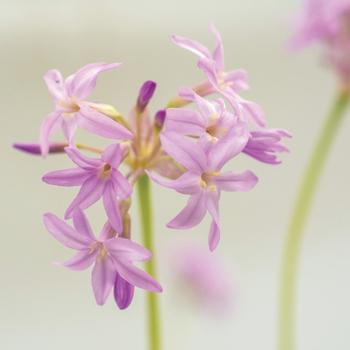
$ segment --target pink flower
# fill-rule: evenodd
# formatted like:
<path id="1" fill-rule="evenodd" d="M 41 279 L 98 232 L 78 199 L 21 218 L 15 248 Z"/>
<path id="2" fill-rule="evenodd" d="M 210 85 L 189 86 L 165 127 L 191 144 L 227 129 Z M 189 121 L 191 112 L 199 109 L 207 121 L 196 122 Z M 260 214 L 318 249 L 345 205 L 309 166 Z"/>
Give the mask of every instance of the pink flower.
<path id="1" fill-rule="evenodd" d="M 77 166 L 76 168 L 56 171 L 51 172 L 43 176 L 43 181 L 49 184 L 60 186 L 81 186 L 79 192 L 68 208 L 65 214 L 66 219 L 72 217 L 75 209 L 79 207 L 83 210 L 89 207 L 102 197 L 104 206 L 109 220 L 114 229 L 118 232 L 123 232 L 122 220 L 118 203 L 116 198 L 125 199 L 131 196 L 132 188 L 127 180 L 121 173 L 118 168 L 123 159 L 123 152 L 121 146 L 116 143 L 107 147 L 103 152 L 100 159 L 86 157 L 76 149 L 72 147 L 66 148 L 66 152 L 69 157 Z"/>
<path id="2" fill-rule="evenodd" d="M 297 30 L 291 42 L 293 48 L 302 48 L 312 43 L 317 42 L 321 43 L 325 49 L 326 59 L 335 69 L 343 81 L 348 82 L 350 78 L 350 33 L 349 29 L 350 23 L 350 0 L 305 0 L 304 12 L 299 16 L 297 24 Z"/>
<path id="3" fill-rule="evenodd" d="M 179 36 L 173 35 L 172 39 L 175 44 L 194 53 L 199 57 L 198 66 L 205 74 L 213 90 L 218 92 L 228 99 L 232 106 L 239 115 L 247 116 L 251 116 L 256 123 L 261 126 L 265 126 L 265 120 L 263 112 L 260 107 L 255 103 L 244 99 L 237 94 L 240 90 L 249 88 L 247 81 L 247 73 L 242 69 L 225 72 L 224 61 L 224 53 L 221 35 L 214 25 L 211 25 L 210 28 L 215 37 L 216 45 L 213 54 L 203 45 L 191 39 Z M 179 93 L 181 97 L 187 98 L 187 90 L 180 90 Z"/>
<path id="4" fill-rule="evenodd" d="M 235 126 L 225 138 L 221 139 L 210 147 L 207 151 L 204 151 L 200 144 L 192 142 L 190 139 L 174 133 L 166 133 L 161 136 L 162 145 L 165 151 L 176 161 L 185 167 L 187 171 L 175 180 L 166 179 L 153 172 L 148 173 L 154 181 L 165 187 L 171 188 L 180 193 L 190 195 L 187 205 L 175 218 L 168 223 L 168 228 L 183 229 L 189 229 L 199 224 L 202 220 L 207 212 L 211 215 L 212 221 L 208 241 L 211 252 L 216 248 L 220 238 L 220 230 L 219 209 L 218 205 L 221 191 L 247 191 L 253 188 L 256 184 L 258 179 L 252 172 L 248 171 L 240 174 L 230 171 L 222 173 L 222 169 L 227 162 L 242 151 L 246 144 L 249 136 L 244 127 Z"/>
<path id="5" fill-rule="evenodd" d="M 279 164 L 282 162 L 277 158 L 276 153 L 289 152 L 289 149 L 284 145 L 281 142 L 284 137 L 290 138 L 291 134 L 285 130 L 277 129 L 263 129 L 250 132 L 250 137 L 245 147 L 242 152 L 252 157 L 261 162 L 269 164 Z"/>
<path id="6" fill-rule="evenodd" d="M 50 137 L 56 128 L 60 125 L 68 142 L 72 142 L 75 131 L 78 126 L 100 136 L 113 139 L 130 139 L 133 137 L 131 132 L 124 127 L 98 111 L 94 108 L 95 104 L 89 103 L 84 100 L 92 91 L 95 87 L 98 75 L 102 72 L 116 68 L 121 64 L 115 63 L 111 64 L 101 63 L 93 63 L 85 66 L 69 77 L 64 81 L 61 74 L 58 70 L 51 70 L 46 73 L 44 77 L 47 87 L 55 102 L 55 108 L 54 112 L 50 113 L 41 125 L 40 136 L 40 142 L 43 155 L 47 155 L 49 147 L 49 141 Z"/>
<path id="7" fill-rule="evenodd" d="M 97 304 L 103 305 L 108 297 L 113 286 L 116 285 L 117 293 L 122 293 L 118 286 L 120 286 L 124 289 L 130 287 L 125 283 L 153 292 L 161 292 L 162 289 L 158 282 L 146 273 L 133 265 L 133 261 L 148 261 L 151 257 L 151 253 L 146 249 L 128 239 L 116 237 L 109 238 L 104 228 L 99 239 L 95 239 L 90 226 L 85 216 L 81 210 L 77 209 L 74 213 L 73 218 L 74 229 L 70 226 L 53 214 L 47 212 L 44 216 L 44 223 L 47 229 L 52 235 L 56 239 L 65 246 L 77 251 L 73 258 L 61 264 L 73 270 L 83 270 L 88 268 L 93 264 L 92 277 L 91 282 Z"/>

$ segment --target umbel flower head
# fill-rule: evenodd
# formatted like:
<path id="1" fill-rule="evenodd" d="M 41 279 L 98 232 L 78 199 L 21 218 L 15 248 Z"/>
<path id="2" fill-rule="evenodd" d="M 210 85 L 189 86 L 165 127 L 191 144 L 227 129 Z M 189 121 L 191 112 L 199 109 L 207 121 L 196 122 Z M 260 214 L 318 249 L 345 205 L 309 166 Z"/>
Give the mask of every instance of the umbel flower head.
<path id="1" fill-rule="evenodd" d="M 323 47 L 325 52 L 325 57 L 327 61 L 337 73 L 342 83 L 348 86 L 350 78 L 350 0 L 305 0 L 304 5 L 304 10 L 300 15 L 297 22 L 297 29 L 295 34 L 291 41 L 292 48 L 302 48 L 316 42 L 320 43 Z"/>
<path id="2" fill-rule="evenodd" d="M 62 265 L 75 270 L 84 270 L 93 264 L 92 285 L 97 303 L 103 305 L 113 287 L 116 303 L 121 310 L 127 308 L 133 299 L 135 286 L 151 292 L 158 292 L 162 290 L 158 282 L 151 276 L 134 266 L 133 262 L 151 260 L 151 252 L 132 240 L 132 220 L 129 211 L 132 201 L 133 188 L 140 179 L 148 176 L 156 183 L 188 196 L 188 202 L 184 209 L 168 223 L 168 227 L 175 229 L 189 229 L 199 224 L 208 212 L 211 218 L 208 239 L 209 250 L 213 251 L 219 243 L 221 231 L 219 209 L 219 202 L 222 191 L 250 191 L 257 183 L 259 178 L 250 170 L 230 169 L 231 161 L 243 155 L 267 164 L 280 164 L 278 153 L 289 151 L 282 143 L 283 139 L 290 136 L 287 131 L 280 129 L 268 129 L 261 109 L 256 103 L 243 99 L 239 94 L 240 90 L 248 88 L 247 76 L 243 69 L 228 71 L 224 70 L 223 44 L 218 29 L 210 26 L 217 43 L 213 53 L 199 43 L 183 37 L 173 36 L 173 41 L 178 45 L 195 53 L 199 57 L 198 66 L 205 74 L 206 80 L 191 87 L 182 87 L 176 97 L 171 99 L 167 106 L 161 106 L 153 116 L 148 107 L 158 85 L 153 81 L 147 81 L 141 86 L 134 106 L 126 118 L 112 106 L 89 102 L 85 100 L 95 87 L 98 74 L 117 68 L 119 64 L 98 63 L 86 65 L 64 81 L 58 70 L 50 70 L 44 77 L 55 104 L 55 110 L 42 122 L 39 143 L 18 143 L 13 147 L 26 153 L 47 155 L 55 153 L 67 156 L 75 165 L 68 169 L 51 171 L 43 176 L 43 182 L 61 187 L 79 187 L 78 194 L 66 208 L 64 220 L 72 219 L 74 228 L 51 213 L 44 214 L 44 222 L 47 229 L 60 243 L 77 251 L 76 256 Z M 83 212 L 98 201 L 102 201 L 107 222 L 99 237 L 95 238 Z M 109 141 L 109 145 L 103 149 L 76 141 L 75 130 L 82 128 Z M 50 140 L 57 127 L 62 127 L 63 139 L 58 142 Z M 193 108 L 186 108 L 191 104 Z"/>

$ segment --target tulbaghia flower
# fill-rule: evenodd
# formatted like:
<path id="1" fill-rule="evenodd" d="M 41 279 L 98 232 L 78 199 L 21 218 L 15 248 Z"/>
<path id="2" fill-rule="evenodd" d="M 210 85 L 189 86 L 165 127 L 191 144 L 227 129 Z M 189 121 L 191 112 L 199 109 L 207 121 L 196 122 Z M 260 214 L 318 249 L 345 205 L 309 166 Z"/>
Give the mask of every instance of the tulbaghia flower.
<path id="1" fill-rule="evenodd" d="M 98 75 L 102 72 L 116 68 L 121 64 L 115 63 L 111 64 L 101 63 L 93 63 L 85 66 L 69 77 L 64 81 L 61 74 L 58 70 L 51 70 L 46 73 L 44 79 L 55 103 L 55 110 L 43 121 L 40 132 L 40 142 L 43 155 L 47 155 L 49 148 L 49 140 L 51 135 L 57 126 L 61 126 L 64 134 L 68 142 L 72 143 L 74 132 L 78 126 L 100 136 L 112 139 L 132 139 L 132 133 L 124 127 L 98 111 L 95 104 L 90 104 L 84 100 L 92 92 L 95 87 Z"/>
<path id="2" fill-rule="evenodd" d="M 194 53 L 199 57 L 198 66 L 205 74 L 211 85 L 212 90 L 220 93 L 228 99 L 232 106 L 240 116 L 242 113 L 244 117 L 251 116 L 256 123 L 261 126 L 265 126 L 265 120 L 263 112 L 259 105 L 253 102 L 244 99 L 237 93 L 243 89 L 248 89 L 247 76 L 246 72 L 242 69 L 225 72 L 224 61 L 224 53 L 221 35 L 213 24 L 210 28 L 215 37 L 216 45 L 213 54 L 203 45 L 191 39 L 175 35 L 172 38 L 173 42 L 177 45 Z M 187 98 L 187 89 L 183 90 L 180 90 L 179 93 L 182 97 Z"/>
<path id="3" fill-rule="evenodd" d="M 259 130 L 250 132 L 250 137 L 245 147 L 242 152 L 264 163 L 271 164 L 280 164 L 281 162 L 277 157 L 276 153 L 289 152 L 289 149 L 284 145 L 281 142 L 284 137 L 290 138 L 291 134 L 285 130 L 275 129 L 263 129 Z"/>
<path id="4" fill-rule="evenodd" d="M 212 102 L 208 101 L 196 94 L 194 94 L 194 100 L 199 111 L 181 108 L 171 108 L 167 110 L 164 128 L 164 132 L 170 132 L 200 138 L 202 143 L 210 145 L 211 144 L 226 136 L 231 129 L 239 122 L 236 117 L 225 108 L 224 101 L 220 99 Z"/>
<path id="5" fill-rule="evenodd" d="M 159 184 L 165 187 L 171 188 L 180 193 L 190 195 L 187 205 L 175 218 L 168 223 L 168 228 L 181 229 L 189 229 L 199 224 L 202 220 L 207 212 L 211 215 L 212 221 L 208 241 L 210 250 L 214 251 L 220 239 L 219 200 L 221 191 L 247 191 L 253 188 L 259 179 L 251 172 L 247 171 L 239 174 L 231 171 L 222 172 L 222 169 L 227 162 L 241 152 L 249 139 L 245 127 L 235 126 L 227 136 L 216 143 L 208 150 L 204 151 L 200 144 L 192 142 L 190 139 L 174 133 L 166 133 L 161 136 L 162 145 L 165 151 L 179 163 L 183 165 L 187 171 L 178 178 L 174 180 L 170 180 L 163 178 L 155 173 L 149 172 L 152 179 Z"/>
<path id="6" fill-rule="evenodd" d="M 158 282 L 146 273 L 133 265 L 134 261 L 148 261 L 151 257 L 151 253 L 146 249 L 128 239 L 117 237 L 109 238 L 106 232 L 102 231 L 100 238 L 96 239 L 88 222 L 82 211 L 78 208 L 74 213 L 73 218 L 74 229 L 70 226 L 53 214 L 47 212 L 44 216 L 44 223 L 48 231 L 61 243 L 65 246 L 77 251 L 73 258 L 61 264 L 71 270 L 84 270 L 94 265 L 92 272 L 92 286 L 97 304 L 103 305 L 108 297 L 113 286 L 115 287 L 116 302 L 124 309 L 131 301 L 134 286 L 153 292 L 161 292 L 162 289 Z"/>
<path id="7" fill-rule="evenodd" d="M 129 198 L 132 192 L 132 188 L 127 180 L 118 169 L 123 157 L 122 147 L 118 144 L 114 144 L 107 147 L 103 152 L 100 159 L 87 157 L 73 147 L 66 148 L 66 152 L 69 157 L 78 167 L 70 169 L 54 171 L 44 175 L 43 181 L 49 184 L 60 186 L 81 186 L 80 191 L 67 209 L 65 216 L 66 219 L 72 217 L 73 213 L 76 208 L 86 209 L 97 201 L 102 197 L 105 210 L 109 220 L 114 229 L 118 232 L 123 232 L 122 220 L 118 203 L 117 198 L 124 199 Z"/>
<path id="8" fill-rule="evenodd" d="M 291 42 L 293 48 L 302 48 L 312 43 L 317 42 L 321 43 L 325 49 L 326 58 L 329 64 L 331 64 L 345 83 L 348 83 L 350 76 L 350 33 L 349 29 L 350 25 L 350 0 L 305 0 L 305 6 L 304 11 L 298 19 L 297 26 L 297 31 Z"/>

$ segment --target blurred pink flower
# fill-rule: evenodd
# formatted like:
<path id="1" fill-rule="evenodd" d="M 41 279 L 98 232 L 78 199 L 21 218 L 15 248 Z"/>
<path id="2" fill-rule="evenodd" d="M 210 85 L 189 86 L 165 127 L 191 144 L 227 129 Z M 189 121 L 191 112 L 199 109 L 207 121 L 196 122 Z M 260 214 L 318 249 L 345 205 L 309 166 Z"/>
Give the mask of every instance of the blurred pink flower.
<path id="1" fill-rule="evenodd" d="M 295 34 L 291 41 L 291 46 L 295 48 L 301 48 L 318 41 L 325 49 L 326 60 L 336 71 L 343 82 L 348 84 L 350 79 L 350 0 L 305 0 L 304 10 L 297 21 L 297 29 Z"/>

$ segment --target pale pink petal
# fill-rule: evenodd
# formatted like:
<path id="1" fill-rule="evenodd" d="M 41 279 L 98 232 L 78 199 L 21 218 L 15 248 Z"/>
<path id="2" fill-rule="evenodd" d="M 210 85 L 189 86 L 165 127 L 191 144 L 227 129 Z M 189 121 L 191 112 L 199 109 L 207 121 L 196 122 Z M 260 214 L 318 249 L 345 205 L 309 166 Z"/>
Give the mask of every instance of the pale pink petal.
<path id="1" fill-rule="evenodd" d="M 43 218 L 44 220 L 44 224 L 47 230 L 60 242 L 67 247 L 79 250 L 83 250 L 87 248 L 91 242 L 89 238 L 79 232 L 78 232 L 68 225 L 62 220 L 53 214 L 49 213 L 45 213 Z"/>
<path id="2" fill-rule="evenodd" d="M 68 268 L 72 270 L 78 270 L 76 271 L 84 270 L 88 268 L 92 265 L 96 258 L 98 251 L 96 250 L 90 251 L 92 250 L 85 250 L 77 252 L 71 259 L 70 259 L 60 264 L 61 265 Z"/>
<path id="3" fill-rule="evenodd" d="M 126 199 L 130 197 L 132 193 L 132 187 L 128 181 L 122 174 L 119 170 L 115 169 L 113 169 L 112 176 L 117 196 L 121 198 L 122 199 Z"/>
<path id="4" fill-rule="evenodd" d="M 167 227 L 175 229 L 188 229 L 193 227 L 197 225 L 201 222 L 205 215 L 206 211 L 206 200 L 203 190 L 201 192 L 190 197 L 186 206 L 176 217 L 167 224 Z"/>
<path id="5" fill-rule="evenodd" d="M 219 192 L 215 191 L 211 191 L 209 189 L 206 193 L 206 206 L 209 213 L 215 222 L 219 225 L 219 199 L 220 195 Z"/>
<path id="6" fill-rule="evenodd" d="M 171 36 L 173 43 L 180 47 L 190 51 L 191 52 L 197 55 L 201 58 L 205 57 L 210 59 L 211 55 L 208 49 L 204 46 L 198 42 L 188 38 L 180 36 L 174 35 Z"/>
<path id="7" fill-rule="evenodd" d="M 81 187 L 79 192 L 70 205 L 66 211 L 65 215 L 65 219 L 71 218 L 73 216 L 74 210 L 78 207 L 83 210 L 89 207 L 93 204 L 100 199 L 103 193 L 105 182 L 101 180 L 94 175 L 85 181 Z"/>
<path id="8" fill-rule="evenodd" d="M 44 157 L 48 154 L 50 145 L 49 140 L 52 133 L 56 124 L 60 121 L 60 119 L 62 111 L 58 110 L 56 110 L 48 115 L 43 121 L 41 125 L 40 132 L 40 140 L 41 152 Z"/>
<path id="9" fill-rule="evenodd" d="M 186 172 L 176 179 L 174 180 L 168 179 L 161 176 L 155 172 L 149 170 L 147 173 L 153 181 L 157 183 L 162 186 L 173 189 L 180 193 L 187 194 L 193 194 L 197 193 L 201 190 L 200 185 L 200 177 L 198 174 L 194 174 L 190 172 Z"/>
<path id="10" fill-rule="evenodd" d="M 176 108 L 171 108 L 166 110 L 166 117 L 164 127 L 164 132 L 174 132 L 179 133 L 185 135 L 192 135 L 197 136 L 204 132 L 206 127 L 206 120 L 200 115 L 196 112 L 192 110 Z"/>
<path id="11" fill-rule="evenodd" d="M 201 114 L 201 115 L 205 121 L 205 126 L 206 128 L 211 117 L 218 113 L 217 112 L 213 104 L 200 96 L 197 94 L 195 94 L 195 101 L 199 110 Z"/>
<path id="12" fill-rule="evenodd" d="M 44 80 L 50 93 L 55 100 L 59 100 L 65 98 L 66 96 L 66 92 L 65 90 L 63 78 L 61 74 L 58 70 L 54 69 L 52 69 L 47 72 L 44 76 Z"/>
<path id="13" fill-rule="evenodd" d="M 215 36 L 216 46 L 213 53 L 213 57 L 215 61 L 217 69 L 220 71 L 224 71 L 224 55 L 223 44 L 222 39 L 220 33 L 217 29 L 214 24 L 210 24 L 210 29 L 214 35 Z"/>
<path id="14" fill-rule="evenodd" d="M 53 185 L 60 186 L 78 186 L 82 184 L 87 178 L 89 174 L 86 170 L 79 168 L 76 168 L 72 169 L 61 170 L 50 172 L 46 174 L 42 177 L 42 180 L 46 183 Z"/>
<path id="15" fill-rule="evenodd" d="M 255 122 L 255 123 L 261 127 L 265 127 L 266 123 L 264 113 L 262 109 L 259 105 L 254 102 L 243 100 L 240 102 L 246 111 L 252 118 Z"/>
<path id="16" fill-rule="evenodd" d="M 113 259 L 117 261 L 120 259 L 127 261 L 146 261 L 150 259 L 152 255 L 151 252 L 144 247 L 128 239 L 116 237 L 105 241 L 104 245 L 109 253 L 113 258 Z"/>
<path id="17" fill-rule="evenodd" d="M 209 81 L 216 90 L 219 90 L 217 79 L 218 80 L 215 64 L 216 63 L 212 60 L 203 58 L 198 61 L 198 66 L 204 73 L 207 77 Z"/>
<path id="18" fill-rule="evenodd" d="M 64 149 L 69 158 L 77 165 L 81 168 L 88 170 L 92 170 L 101 166 L 102 164 L 101 160 L 96 158 L 91 158 L 86 156 L 80 152 L 77 148 L 73 147 L 68 147 Z"/>
<path id="19" fill-rule="evenodd" d="M 216 248 L 220 240 L 220 229 L 219 225 L 214 221 L 216 220 L 212 220 L 208 238 L 208 243 L 210 251 L 214 251 Z"/>
<path id="20" fill-rule="evenodd" d="M 201 173 L 206 169 L 207 165 L 207 158 L 204 152 L 199 145 L 190 140 L 189 139 L 175 133 L 169 133 L 163 133 L 161 136 L 161 142 L 164 149 L 170 156 L 189 170 L 196 172 Z"/>
<path id="21" fill-rule="evenodd" d="M 230 71 L 225 73 L 224 78 L 225 76 L 225 83 L 232 83 L 232 89 L 235 91 L 243 90 L 247 90 L 249 87 L 247 80 L 248 79 L 247 74 L 247 72 L 243 69 L 238 69 L 236 70 Z"/>
<path id="22" fill-rule="evenodd" d="M 87 237 L 91 239 L 95 239 L 92 229 L 83 211 L 79 208 L 78 208 L 74 211 L 73 220 L 73 224 L 76 230 L 82 234 L 86 235 Z"/>
<path id="23" fill-rule="evenodd" d="M 218 176 L 214 178 L 214 182 L 221 190 L 228 191 L 248 191 L 252 189 L 257 183 L 258 179 L 255 174 L 250 171 L 246 171 L 242 173 L 237 173 L 230 171 Z"/>
<path id="24" fill-rule="evenodd" d="M 126 139 L 128 140 L 133 138 L 133 135 L 130 131 L 120 124 L 103 114 L 98 112 L 92 108 L 86 105 L 81 105 L 79 113 L 79 126 L 89 131 L 94 134 L 104 137 L 112 139 Z"/>
<path id="25" fill-rule="evenodd" d="M 69 116 L 67 117 L 63 116 L 62 121 L 62 130 L 68 143 L 71 144 L 73 143 L 73 138 L 77 128 L 78 124 L 77 119 L 75 115 L 71 116 Z"/>
<path id="26" fill-rule="evenodd" d="M 96 85 L 97 78 L 100 73 L 105 71 L 114 69 L 121 65 L 118 63 L 114 63 L 110 64 L 102 63 L 92 63 L 94 64 L 89 64 L 83 67 L 74 74 L 74 76 L 70 82 L 69 87 L 70 96 L 74 96 L 80 99 L 84 99 L 92 92 Z"/>
<path id="27" fill-rule="evenodd" d="M 220 170 L 228 161 L 242 152 L 247 143 L 249 139 L 249 133 L 245 124 L 241 124 L 243 125 L 238 125 L 231 129 L 228 134 L 213 145 L 208 155 L 209 163 L 209 167 L 216 170 Z"/>
<path id="28" fill-rule="evenodd" d="M 112 166 L 112 168 L 118 168 L 122 160 L 123 155 L 120 144 L 112 144 L 107 147 L 103 152 L 101 156 L 101 159 L 105 162 Z"/>
<path id="29" fill-rule="evenodd" d="M 109 221 L 112 226 L 116 231 L 117 233 L 121 233 L 123 231 L 123 227 L 122 220 L 120 212 L 119 205 L 117 198 L 116 192 L 114 188 L 113 184 L 110 180 L 106 185 L 103 195 L 103 202 L 106 213 Z"/>
<path id="30" fill-rule="evenodd" d="M 131 284 L 137 287 L 153 292 L 161 292 L 162 288 L 158 282 L 152 277 L 145 272 L 126 261 L 114 261 L 115 266 L 117 270 L 121 277 Z"/>
<path id="31" fill-rule="evenodd" d="M 94 266 L 92 273 L 92 286 L 97 304 L 99 305 L 103 305 L 108 297 L 113 286 L 115 281 L 116 272 L 112 262 L 108 257 L 98 257 Z"/>

